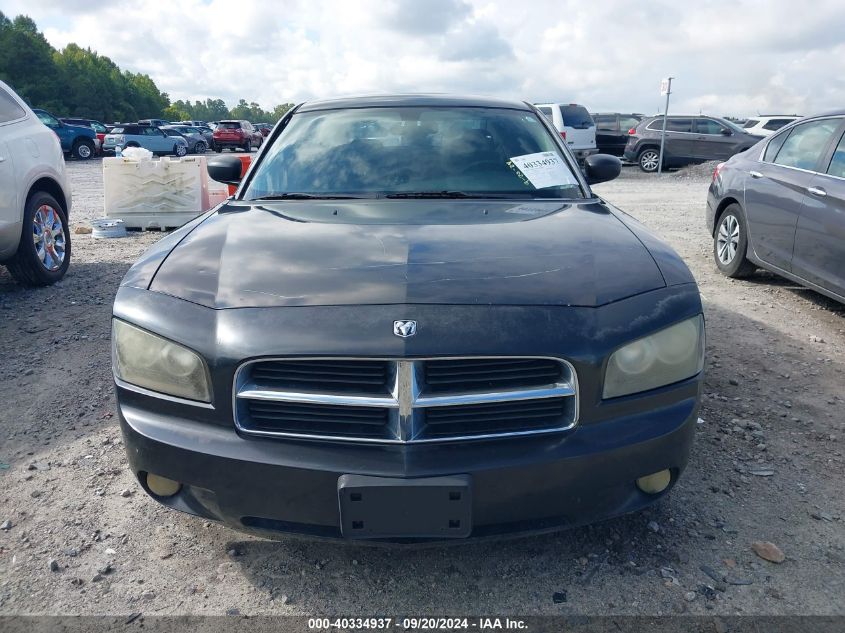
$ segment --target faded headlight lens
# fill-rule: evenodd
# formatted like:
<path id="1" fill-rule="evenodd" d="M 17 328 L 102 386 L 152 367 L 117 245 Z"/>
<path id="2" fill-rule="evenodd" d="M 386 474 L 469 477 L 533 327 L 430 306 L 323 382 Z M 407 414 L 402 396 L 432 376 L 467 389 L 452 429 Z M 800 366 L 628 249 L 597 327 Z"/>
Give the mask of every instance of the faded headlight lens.
<path id="1" fill-rule="evenodd" d="M 652 389 L 692 377 L 703 369 L 704 353 L 704 318 L 700 315 L 676 324 L 647 337 L 635 341 L 615 351 L 610 358 L 606 371 L 603 394 L 603 398 L 611 398 Z"/>
<path id="2" fill-rule="evenodd" d="M 209 382 L 205 365 L 201 357 L 190 349 L 148 332 L 122 321 L 115 319 L 113 323 L 112 341 L 113 363 L 116 376 L 127 383 L 169 395 L 205 402 L 210 402 Z"/>

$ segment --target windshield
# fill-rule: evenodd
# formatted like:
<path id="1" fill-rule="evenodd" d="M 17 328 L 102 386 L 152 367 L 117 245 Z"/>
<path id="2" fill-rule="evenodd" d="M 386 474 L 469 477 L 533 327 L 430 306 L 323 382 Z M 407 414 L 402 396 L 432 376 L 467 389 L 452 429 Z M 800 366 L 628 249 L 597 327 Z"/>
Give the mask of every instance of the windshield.
<path id="1" fill-rule="evenodd" d="M 748 134 L 748 132 L 742 128 L 730 121 L 724 119 L 720 119 L 720 122 L 728 126 L 733 132 L 737 132 L 745 134 Z"/>
<path id="2" fill-rule="evenodd" d="M 47 113 L 42 111 L 36 112 L 36 116 L 40 119 L 42 123 L 50 127 L 59 127 L 60 123 L 56 118 L 51 115 Z"/>
<path id="3" fill-rule="evenodd" d="M 456 107 L 384 107 L 308 112 L 296 114 L 257 166 L 244 195 L 245 199 L 276 197 L 334 197 L 338 196 L 387 197 L 491 197 L 582 198 L 583 193 L 574 174 L 548 131 L 534 112 L 494 108 Z"/>

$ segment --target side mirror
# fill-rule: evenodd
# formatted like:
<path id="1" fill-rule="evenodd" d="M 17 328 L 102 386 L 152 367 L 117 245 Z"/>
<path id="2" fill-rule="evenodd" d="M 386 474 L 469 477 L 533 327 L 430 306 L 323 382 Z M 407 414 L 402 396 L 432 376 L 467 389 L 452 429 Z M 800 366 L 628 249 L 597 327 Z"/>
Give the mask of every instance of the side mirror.
<path id="1" fill-rule="evenodd" d="M 729 129 L 723 128 L 721 132 L 722 135 L 725 136 L 732 136 L 733 134 L 733 132 Z"/>
<path id="2" fill-rule="evenodd" d="M 207 165 L 207 170 L 210 177 L 214 180 L 225 184 L 236 185 L 240 183 L 242 176 L 242 163 L 239 157 L 230 155 L 228 156 L 218 156 L 208 160 Z"/>
<path id="3" fill-rule="evenodd" d="M 620 160 L 615 156 L 604 154 L 594 154 L 586 158 L 585 163 L 585 174 L 588 184 L 592 185 L 612 180 L 620 175 L 622 165 Z"/>

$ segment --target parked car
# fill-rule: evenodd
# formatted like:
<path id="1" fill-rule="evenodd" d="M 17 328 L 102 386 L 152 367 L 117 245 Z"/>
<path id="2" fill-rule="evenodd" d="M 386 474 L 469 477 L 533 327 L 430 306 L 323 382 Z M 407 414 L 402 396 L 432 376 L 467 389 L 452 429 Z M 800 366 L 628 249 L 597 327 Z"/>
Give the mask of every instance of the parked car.
<path id="1" fill-rule="evenodd" d="M 552 122 L 569 148 L 579 161 L 583 161 L 587 156 L 598 153 L 596 142 L 596 125 L 585 106 L 575 104 L 551 103 L 553 104 L 536 104 L 537 108 Z"/>
<path id="2" fill-rule="evenodd" d="M 190 120 L 188 121 L 182 121 L 177 123 L 180 125 L 186 125 L 192 127 L 208 127 L 207 122 L 198 120 Z"/>
<path id="3" fill-rule="evenodd" d="M 0 81 L 0 264 L 5 265 L 12 277 L 21 284 L 35 286 L 51 284 L 61 279 L 69 267 L 71 255 L 71 235 L 68 222 L 71 205 L 71 196 L 61 144 L 56 134 L 46 128 L 37 116 L 9 86 Z"/>
<path id="4" fill-rule="evenodd" d="M 675 167 L 715 160 L 725 160 L 737 153 L 744 151 L 759 141 L 761 137 L 748 134 L 740 128 L 721 118 L 709 116 L 681 116 L 671 115 L 667 118 L 664 154 L 664 167 Z M 658 170 L 663 115 L 646 118 L 640 122 L 629 138 L 623 154 L 625 159 L 638 164 L 644 172 L 654 172 Z"/>
<path id="5" fill-rule="evenodd" d="M 200 154 L 205 153 L 209 146 L 206 137 L 201 133 L 199 129 L 187 126 L 177 125 L 165 126 L 160 129 L 168 133 L 172 132 L 183 137 L 187 141 L 189 153 Z"/>
<path id="6" fill-rule="evenodd" d="M 113 152 L 118 145 L 122 148 L 133 147 L 143 147 L 157 154 L 174 154 L 181 157 L 188 153 L 188 141 L 180 135 L 175 137 L 168 135 L 166 131 L 156 126 L 149 124 L 135 123 L 137 124 L 121 124 L 113 128 L 110 133 L 105 136 L 104 151 Z"/>
<path id="7" fill-rule="evenodd" d="M 68 154 L 75 158 L 85 160 L 90 159 L 98 149 L 95 131 L 90 126 L 70 125 L 62 122 L 56 117 L 43 109 L 33 109 L 34 113 L 40 121 L 54 132 L 60 141 L 63 153 Z"/>
<path id="8" fill-rule="evenodd" d="M 799 115 L 767 115 L 749 118 L 744 121 L 740 127 L 747 133 L 763 136 L 769 136 L 786 125 L 801 118 Z"/>
<path id="9" fill-rule="evenodd" d="M 220 152 L 227 147 L 233 150 L 237 149 L 241 149 L 246 152 L 250 152 L 253 147 L 260 147 L 263 141 L 263 137 L 261 133 L 254 128 L 251 123 L 245 120 L 231 120 L 219 122 L 213 133 L 215 151 Z"/>
<path id="10" fill-rule="evenodd" d="M 262 135 L 264 137 L 268 136 L 272 130 L 272 125 L 268 123 L 255 123 L 254 126 Z"/>
<path id="11" fill-rule="evenodd" d="M 99 121 L 85 118 L 79 118 L 63 117 L 59 120 L 69 125 L 88 126 L 95 130 L 97 142 L 97 149 L 101 150 L 105 135 L 108 131 L 107 126 Z"/>
<path id="12" fill-rule="evenodd" d="M 620 174 L 618 157 L 587 156 L 584 173 L 552 125 L 530 104 L 506 100 L 436 95 L 398 95 L 313 102 L 298 106 L 242 179 L 239 156 L 214 156 L 207 166 L 212 179 L 239 186 L 235 197 L 162 240 L 126 273 L 113 305 L 113 352 L 117 407 L 130 467 L 145 491 L 162 504 L 246 531 L 353 539 L 414 540 L 473 538 L 574 526 L 642 508 L 665 496 L 684 469 L 696 429 L 703 380 L 704 328 L 699 289 L 682 259 L 641 224 L 595 195 L 589 186 Z"/>
<path id="13" fill-rule="evenodd" d="M 143 124 L 152 125 L 158 127 L 162 127 L 170 124 L 170 122 L 162 119 L 142 119 L 137 122 Z"/>
<path id="14" fill-rule="evenodd" d="M 744 277 L 761 267 L 845 303 L 845 110 L 834 113 L 800 120 L 778 131 L 767 140 L 719 165 L 716 170 L 707 197 L 707 228 L 714 241 L 713 251 L 716 264 L 720 271 L 729 277 Z"/>
<path id="15" fill-rule="evenodd" d="M 591 115 L 596 125 L 596 145 L 599 152 L 622 157 L 629 138 L 645 115 L 639 114 L 607 113 L 596 113 Z"/>

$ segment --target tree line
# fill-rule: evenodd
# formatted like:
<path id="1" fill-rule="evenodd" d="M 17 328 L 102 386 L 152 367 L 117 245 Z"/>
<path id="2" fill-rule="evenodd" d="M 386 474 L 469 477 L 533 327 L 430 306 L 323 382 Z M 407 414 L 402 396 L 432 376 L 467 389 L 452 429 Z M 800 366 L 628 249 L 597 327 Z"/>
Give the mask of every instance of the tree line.
<path id="1" fill-rule="evenodd" d="M 0 79 L 9 85 L 32 107 L 42 108 L 57 116 L 77 116 L 96 119 L 104 122 L 135 121 L 141 118 L 161 118 L 167 120 L 199 120 L 214 121 L 228 118 L 273 123 L 279 120 L 294 104 L 284 103 L 269 111 L 264 110 L 256 103 L 242 99 L 230 110 L 222 99 L 171 102 L 168 94 L 159 90 L 150 75 L 121 70 L 111 59 L 70 42 L 62 51 L 52 47 L 30 17 L 20 15 L 11 20 L 0 11 Z"/>

